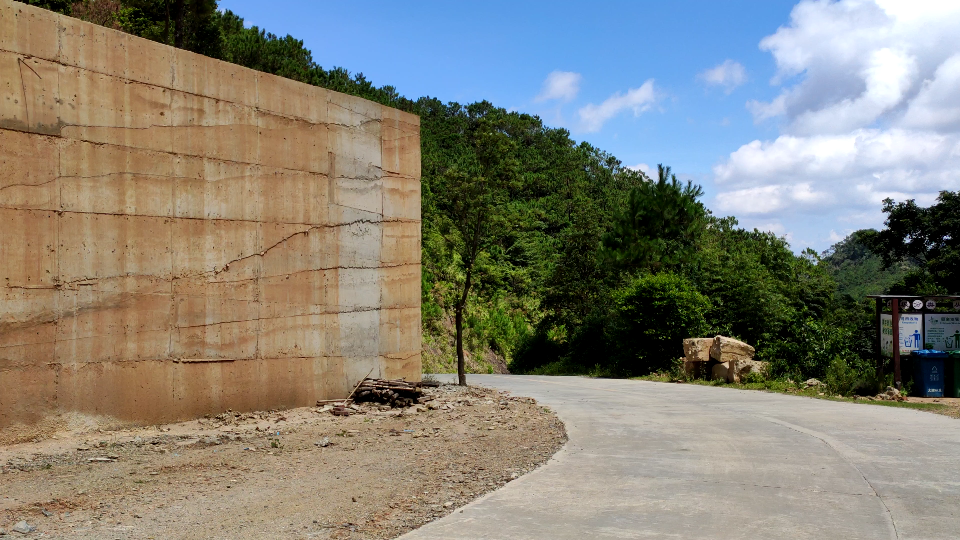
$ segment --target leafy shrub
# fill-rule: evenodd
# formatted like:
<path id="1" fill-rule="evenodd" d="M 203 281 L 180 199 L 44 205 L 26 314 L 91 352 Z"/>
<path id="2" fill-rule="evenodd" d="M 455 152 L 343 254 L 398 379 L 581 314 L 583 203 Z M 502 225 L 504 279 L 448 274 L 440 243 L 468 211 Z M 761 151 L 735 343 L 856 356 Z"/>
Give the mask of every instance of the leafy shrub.
<path id="1" fill-rule="evenodd" d="M 852 394 L 863 378 L 860 373 L 852 367 L 840 356 L 835 356 L 826 369 L 825 382 L 827 391 L 832 394 L 836 394 L 846 396 Z"/>
<path id="2" fill-rule="evenodd" d="M 889 386 L 893 386 L 893 374 L 891 373 L 881 376 L 878 375 L 875 369 L 866 369 L 863 373 L 859 380 L 853 389 L 853 394 L 864 396 L 871 395 L 875 395 L 882 392 Z"/>
<path id="3" fill-rule="evenodd" d="M 766 382 L 766 377 L 764 373 L 758 372 L 751 372 L 741 377 L 741 384 L 760 384 Z"/>
<path id="4" fill-rule="evenodd" d="M 682 339 L 700 334 L 707 330 L 705 315 L 710 306 L 709 300 L 697 291 L 690 283 L 680 276 L 668 273 L 640 275 L 613 293 L 613 315 L 608 327 L 609 343 L 613 344 L 612 367 L 617 372 L 638 375 L 657 370 L 669 370 L 676 359 L 682 355 Z"/>
<path id="5" fill-rule="evenodd" d="M 541 324 L 537 331 L 519 343 L 509 364 L 509 368 L 512 373 L 524 373 L 548 375 L 572 373 L 577 371 L 575 367 L 568 362 L 560 362 L 564 352 L 563 344 L 552 337 L 550 329 Z"/>
<path id="6" fill-rule="evenodd" d="M 494 298 L 490 305 L 477 305 L 467 316 L 466 326 L 471 329 L 471 335 L 479 342 L 470 349 L 482 350 L 483 345 L 489 346 L 492 350 L 509 359 L 511 352 L 517 350 L 520 344 L 526 341 L 531 333 L 530 326 L 522 312 L 509 305 L 507 301 L 502 298 Z"/>

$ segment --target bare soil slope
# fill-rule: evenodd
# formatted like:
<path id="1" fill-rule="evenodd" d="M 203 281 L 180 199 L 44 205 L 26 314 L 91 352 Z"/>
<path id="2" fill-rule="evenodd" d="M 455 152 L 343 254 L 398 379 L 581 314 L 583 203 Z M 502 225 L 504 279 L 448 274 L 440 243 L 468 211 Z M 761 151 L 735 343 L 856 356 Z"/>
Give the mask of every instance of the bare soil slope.
<path id="1" fill-rule="evenodd" d="M 10 529 L 22 519 L 38 529 L 28 537 L 115 539 L 182 538 L 392 538 L 443 515 L 533 469 L 549 459 L 567 439 L 562 426 L 553 413 L 529 400 L 478 387 L 443 386 L 427 390 L 431 404 L 400 410 L 385 410 L 365 404 L 355 416 L 337 417 L 316 407 L 277 412 L 246 414 L 225 413 L 216 418 L 142 429 L 60 435 L 57 439 L 0 448 L 0 529 L 20 537 Z"/>

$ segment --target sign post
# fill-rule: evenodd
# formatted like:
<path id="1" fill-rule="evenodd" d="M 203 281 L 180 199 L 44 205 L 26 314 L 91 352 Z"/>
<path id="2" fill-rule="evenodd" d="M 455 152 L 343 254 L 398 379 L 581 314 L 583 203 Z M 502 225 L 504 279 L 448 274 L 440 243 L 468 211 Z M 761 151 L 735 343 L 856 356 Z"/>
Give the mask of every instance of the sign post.
<path id="1" fill-rule="evenodd" d="M 934 349 L 945 351 L 951 351 L 960 349 L 960 314 L 940 313 L 929 313 L 925 315 L 925 325 L 924 343 L 929 345 Z"/>
<path id="2" fill-rule="evenodd" d="M 900 367 L 900 363 L 899 312 L 899 301 L 892 301 L 892 336 L 893 344 L 892 351 L 894 366 L 894 377 L 896 388 L 901 390 L 902 384 Z"/>
<path id="3" fill-rule="evenodd" d="M 877 380 L 883 380 L 883 375 L 884 359 L 881 342 L 882 340 L 882 314 L 883 300 L 880 298 L 875 298 L 875 324 L 879 334 L 875 344 L 876 372 Z"/>
<path id="4" fill-rule="evenodd" d="M 903 295 L 867 295 L 876 301 L 874 313 L 878 338 L 875 347 L 878 360 L 877 375 L 882 378 L 886 367 L 886 357 L 891 359 L 896 388 L 902 389 L 903 381 L 901 358 L 902 354 L 913 355 L 915 351 L 926 349 L 949 351 L 960 351 L 960 294 L 918 297 Z M 953 310 L 948 308 L 952 304 Z"/>

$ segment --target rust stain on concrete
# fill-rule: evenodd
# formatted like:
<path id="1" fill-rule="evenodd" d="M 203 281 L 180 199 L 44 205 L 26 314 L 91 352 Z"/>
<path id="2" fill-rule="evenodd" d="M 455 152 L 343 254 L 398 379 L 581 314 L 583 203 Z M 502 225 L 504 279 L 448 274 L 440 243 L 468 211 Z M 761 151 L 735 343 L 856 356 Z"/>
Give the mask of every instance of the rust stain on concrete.
<path id="1" fill-rule="evenodd" d="M 174 421 L 222 411 L 294 407 L 344 395 L 372 368 L 375 376 L 420 380 L 420 158 L 418 117 L 365 100 L 240 67 L 7 0 L 0 0 L 0 429 L 39 422 L 47 416 L 73 411 L 142 423 Z"/>

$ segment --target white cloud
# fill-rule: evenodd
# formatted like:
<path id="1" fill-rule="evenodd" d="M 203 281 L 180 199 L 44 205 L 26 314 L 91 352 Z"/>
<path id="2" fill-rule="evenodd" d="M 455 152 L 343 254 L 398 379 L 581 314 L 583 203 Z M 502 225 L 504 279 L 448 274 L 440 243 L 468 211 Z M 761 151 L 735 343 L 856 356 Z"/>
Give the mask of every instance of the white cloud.
<path id="1" fill-rule="evenodd" d="M 960 71 L 960 52 L 948 59 L 938 67 L 932 79 L 925 79 L 915 98 L 910 103 L 903 119 L 903 124 L 911 127 L 927 129 L 950 131 L 960 131 Z"/>
<path id="2" fill-rule="evenodd" d="M 761 41 L 759 46 L 773 55 L 778 69 L 771 83 L 780 86 L 778 94 L 768 102 L 751 101 L 746 104 L 757 123 L 776 119 L 782 133 L 774 139 L 746 143 L 713 168 L 718 192 L 714 203 L 722 210 L 761 219 L 772 218 L 817 231 L 808 235 L 831 241 L 830 230 L 847 230 L 836 222 L 854 222 L 859 226 L 882 226 L 880 203 L 886 196 L 896 199 L 916 198 L 919 203 L 933 202 L 938 191 L 960 189 L 960 37 L 960 2 L 924 0 L 842 0 L 833 2 L 805 0 L 794 6 L 789 23 Z"/>
<path id="3" fill-rule="evenodd" d="M 581 74 L 573 72 L 557 71 L 553 71 L 548 75 L 543 84 L 541 91 L 534 99 L 535 102 L 540 102 L 552 100 L 570 101 L 576 97 L 579 92 L 579 86 L 582 79 Z"/>
<path id="4" fill-rule="evenodd" d="M 819 133 L 827 130 L 837 133 L 861 127 L 869 127 L 878 120 L 900 125 L 912 124 L 912 116 L 904 112 L 925 86 L 936 95 L 939 88 L 948 87 L 957 75 L 960 66 L 949 61 L 960 52 L 960 1 L 842 0 L 838 2 L 817 2 L 805 0 L 793 8 L 789 25 L 783 26 L 760 42 L 761 49 L 771 52 L 777 64 L 777 72 L 772 82 L 776 85 L 800 75 L 800 80 L 786 88 L 770 103 L 753 103 L 749 106 L 759 121 L 778 115 L 785 120 L 785 131 L 792 134 Z"/>
<path id="5" fill-rule="evenodd" d="M 792 132 L 805 134 L 840 133 L 871 125 L 884 114 L 892 110 L 902 103 L 906 93 L 914 84 L 917 72 L 916 59 L 907 55 L 902 51 L 885 48 L 872 52 L 860 75 L 866 87 L 860 95 L 848 97 L 815 110 L 806 110 L 798 114 L 793 121 Z"/>
<path id="6" fill-rule="evenodd" d="M 833 229 L 831 229 L 828 235 L 827 239 L 831 244 L 835 244 L 841 241 L 846 238 L 846 236 L 853 232 L 852 230 L 846 230 L 843 235 L 839 234 Z"/>
<path id="7" fill-rule="evenodd" d="M 716 198 L 716 205 L 720 210 L 738 215 L 769 215 L 792 206 L 813 205 L 820 203 L 826 198 L 826 194 L 817 191 L 808 183 L 792 184 L 786 184 L 749 187 L 719 193 Z"/>
<path id="8" fill-rule="evenodd" d="M 648 164 L 644 163 L 640 163 L 633 166 L 626 167 L 631 170 L 641 172 L 645 175 L 650 178 L 655 178 L 655 171 Z"/>
<path id="9" fill-rule="evenodd" d="M 767 232 L 771 232 L 778 235 L 782 235 L 786 232 L 784 227 L 782 223 L 774 221 L 774 222 L 763 223 L 756 225 L 753 227 L 761 231 Z"/>
<path id="10" fill-rule="evenodd" d="M 765 103 L 754 100 L 750 100 L 746 104 L 747 109 L 752 113 L 756 122 L 760 122 L 785 114 L 786 110 L 786 95 L 782 94 L 769 103 Z"/>
<path id="11" fill-rule="evenodd" d="M 807 214 L 862 212 L 878 208 L 885 197 L 902 200 L 909 198 L 932 202 L 940 189 L 960 189 L 960 133 L 947 134 L 891 128 L 887 129 L 860 129 L 849 133 L 808 136 L 781 135 L 773 141 L 756 140 L 742 146 L 714 168 L 715 179 L 720 190 L 716 198 L 717 209 L 737 215 L 774 215 L 784 212 Z"/>
<path id="12" fill-rule="evenodd" d="M 785 238 L 788 242 L 792 241 L 792 234 L 788 232 L 786 226 L 778 220 L 766 221 L 747 218 L 739 221 L 739 225 L 747 230 L 751 230 L 756 229 L 762 232 L 769 232 L 779 237 Z"/>
<path id="13" fill-rule="evenodd" d="M 742 64 L 729 59 L 718 65 L 699 74 L 699 78 L 704 81 L 707 85 L 714 86 L 723 86 L 728 94 L 734 89 L 746 82 L 746 70 Z"/>
<path id="14" fill-rule="evenodd" d="M 631 109 L 636 116 L 650 108 L 656 100 L 653 79 L 645 81 L 639 88 L 629 89 L 626 94 L 616 93 L 605 100 L 599 105 L 589 104 L 578 110 L 583 130 L 589 132 L 595 132 L 600 130 L 605 122 L 625 110 Z"/>

